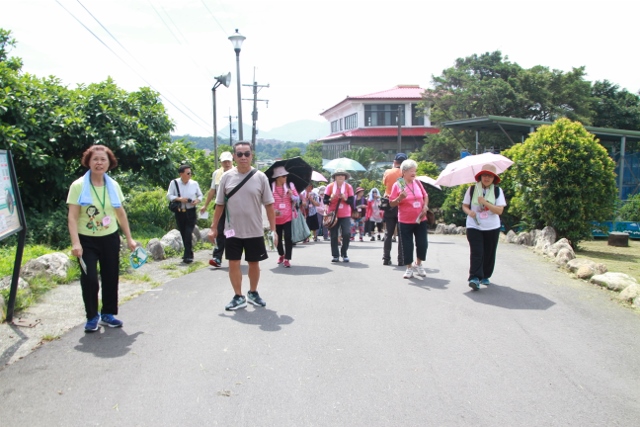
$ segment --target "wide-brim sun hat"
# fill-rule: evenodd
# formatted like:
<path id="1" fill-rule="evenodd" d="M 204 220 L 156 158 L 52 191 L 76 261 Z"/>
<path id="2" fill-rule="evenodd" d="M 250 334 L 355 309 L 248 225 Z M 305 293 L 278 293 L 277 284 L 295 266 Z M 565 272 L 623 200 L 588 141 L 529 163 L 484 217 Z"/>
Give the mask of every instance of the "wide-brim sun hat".
<path id="1" fill-rule="evenodd" d="M 356 192 L 355 190 L 356 195 L 358 192 L 364 192 L 365 190 L 361 187 L 357 187 Z"/>
<path id="2" fill-rule="evenodd" d="M 476 181 L 480 181 L 482 175 L 484 174 L 488 174 L 494 176 L 494 183 L 499 185 L 500 181 L 500 177 L 497 175 L 495 166 L 491 164 L 486 164 L 481 167 L 483 168 L 475 175 L 475 177 Z"/>
<path id="3" fill-rule="evenodd" d="M 285 176 L 289 174 L 289 172 L 287 172 L 284 166 L 278 166 L 273 169 L 272 178 L 274 179 L 281 176 Z"/>
<path id="4" fill-rule="evenodd" d="M 350 178 L 350 175 L 346 170 L 342 169 L 336 169 L 332 174 L 331 176 L 334 180 L 337 175 L 341 175 L 345 176 L 347 180 Z"/>

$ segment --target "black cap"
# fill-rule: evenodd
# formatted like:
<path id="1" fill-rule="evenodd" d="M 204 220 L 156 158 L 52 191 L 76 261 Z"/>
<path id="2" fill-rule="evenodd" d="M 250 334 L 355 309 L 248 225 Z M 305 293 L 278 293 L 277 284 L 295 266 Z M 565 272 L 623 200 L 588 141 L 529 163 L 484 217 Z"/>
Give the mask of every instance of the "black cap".
<path id="1" fill-rule="evenodd" d="M 394 161 L 398 162 L 402 162 L 406 160 L 407 160 L 407 155 L 404 153 L 397 153 L 395 157 Z"/>

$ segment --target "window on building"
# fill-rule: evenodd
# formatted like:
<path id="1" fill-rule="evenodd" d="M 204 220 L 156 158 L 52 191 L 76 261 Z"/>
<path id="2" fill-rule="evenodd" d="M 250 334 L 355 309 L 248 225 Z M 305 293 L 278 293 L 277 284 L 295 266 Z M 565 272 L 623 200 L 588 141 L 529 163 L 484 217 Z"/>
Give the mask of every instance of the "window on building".
<path id="1" fill-rule="evenodd" d="M 411 104 L 412 124 L 412 126 L 424 126 L 425 122 L 424 118 L 424 114 L 420 108 L 418 108 L 418 104 Z"/>
<path id="2" fill-rule="evenodd" d="M 336 120 L 331 122 L 331 133 L 339 132 L 338 131 L 338 121 Z"/>
<path id="3" fill-rule="evenodd" d="M 343 120 L 341 117 L 340 122 L 340 129 L 342 132 L 343 128 Z"/>
<path id="4" fill-rule="evenodd" d="M 357 118 L 357 113 L 355 113 L 346 117 L 345 118 L 345 130 L 348 130 L 357 128 L 358 123 Z"/>
<path id="5" fill-rule="evenodd" d="M 397 119 L 399 111 L 404 109 L 404 104 L 371 104 L 369 105 L 365 105 L 365 126 L 397 126 L 398 124 Z M 405 125 L 406 122 L 403 114 L 400 116 L 402 125 Z"/>

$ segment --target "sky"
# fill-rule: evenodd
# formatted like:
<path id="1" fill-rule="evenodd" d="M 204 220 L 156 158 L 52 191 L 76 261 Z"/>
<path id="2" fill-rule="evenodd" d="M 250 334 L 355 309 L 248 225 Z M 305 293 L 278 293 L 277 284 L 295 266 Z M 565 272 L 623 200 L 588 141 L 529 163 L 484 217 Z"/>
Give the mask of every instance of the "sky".
<path id="1" fill-rule="evenodd" d="M 497 50 L 526 69 L 538 65 L 564 71 L 585 65 L 588 81 L 608 80 L 633 93 L 640 91 L 637 18 L 640 13 L 640 1 L 511 0 L 507 1 L 299 0 L 0 0 L 0 28 L 11 31 L 18 44 L 8 55 L 23 58 L 23 71 L 40 77 L 57 76 L 67 87 L 100 82 L 111 77 L 119 87 L 131 92 L 147 86 L 160 93 L 168 114 L 175 124 L 174 135 L 213 136 L 212 89 L 216 77 L 231 72 L 231 85 L 216 89 L 217 124 L 219 131 L 238 115 L 236 55 L 228 38 L 237 29 L 246 37 L 239 56 L 241 85 L 265 85 L 258 91 L 258 129 L 266 131 L 297 120 L 325 121 L 319 114 L 348 97 L 388 90 L 399 84 L 416 84 L 429 89 L 432 78 L 455 64 L 455 59 Z M 241 86 L 243 124 L 250 127 L 253 107 L 252 87 Z"/>

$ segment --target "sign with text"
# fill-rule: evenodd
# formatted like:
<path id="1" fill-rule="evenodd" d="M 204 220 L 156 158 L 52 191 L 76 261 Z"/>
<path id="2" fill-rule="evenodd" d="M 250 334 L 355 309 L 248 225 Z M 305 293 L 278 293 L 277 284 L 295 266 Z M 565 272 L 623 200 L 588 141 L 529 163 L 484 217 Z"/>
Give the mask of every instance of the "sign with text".
<path id="1" fill-rule="evenodd" d="M 15 188 L 17 182 L 17 178 L 13 169 L 13 163 L 9 157 L 9 152 L 5 150 L 0 150 L 0 241 L 22 230 L 23 226 L 21 222 L 17 204 L 17 188 Z"/>

